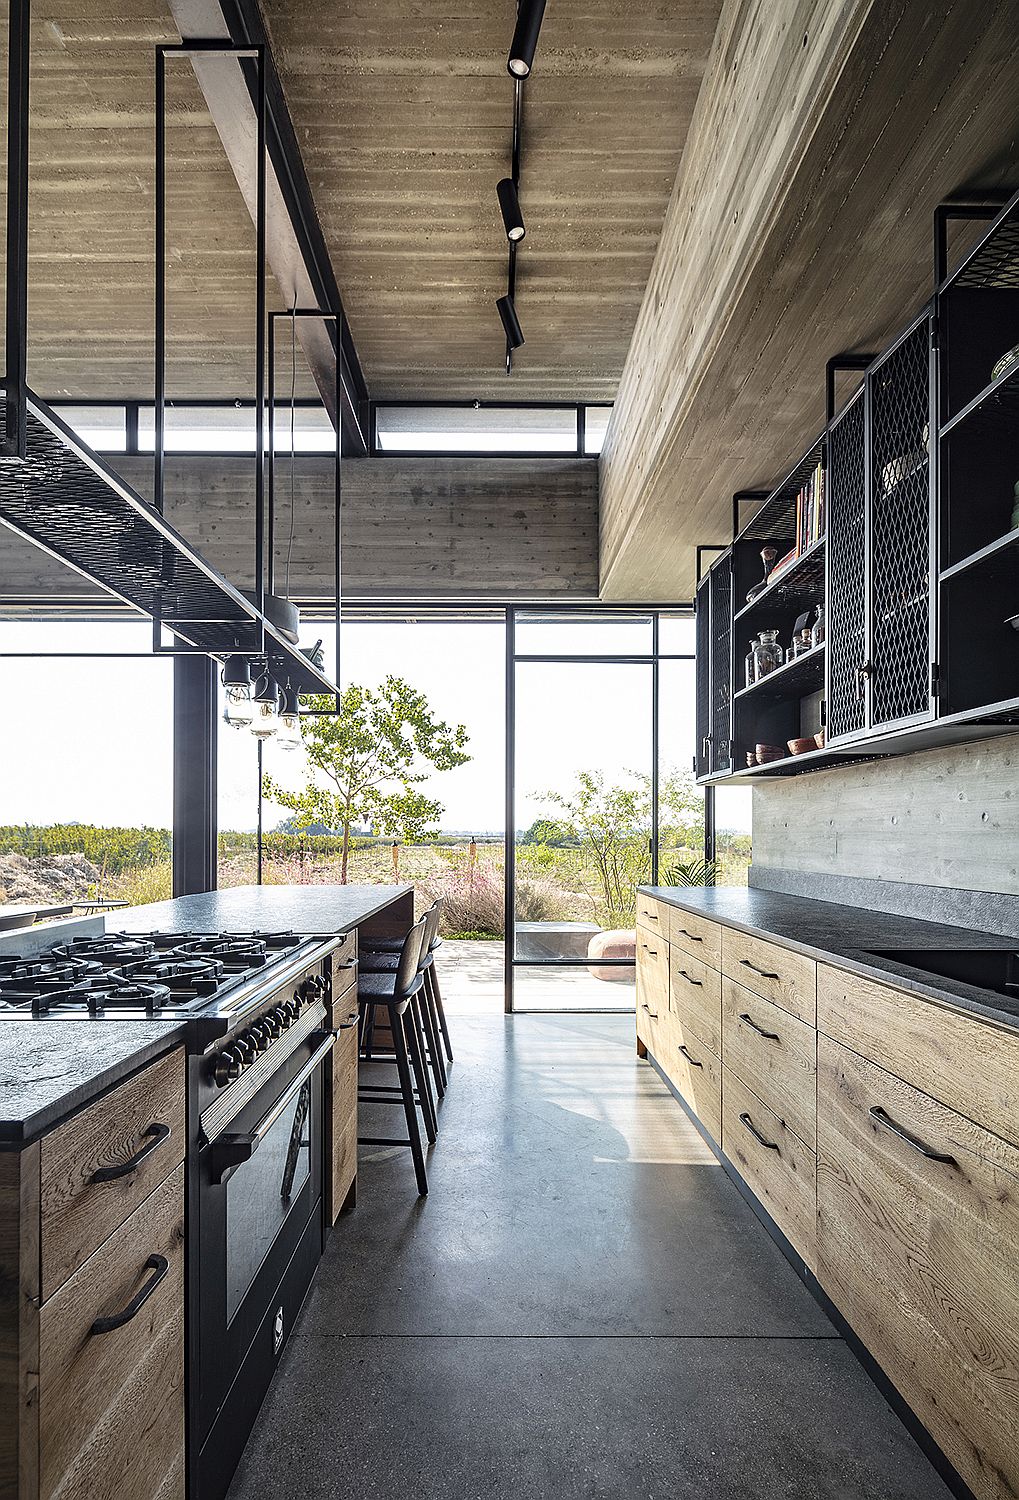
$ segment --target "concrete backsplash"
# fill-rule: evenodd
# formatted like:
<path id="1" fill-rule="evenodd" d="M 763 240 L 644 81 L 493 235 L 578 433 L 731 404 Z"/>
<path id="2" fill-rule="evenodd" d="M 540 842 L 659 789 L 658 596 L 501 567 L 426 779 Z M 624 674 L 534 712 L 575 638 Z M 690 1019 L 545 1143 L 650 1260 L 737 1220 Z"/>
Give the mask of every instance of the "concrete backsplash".
<path id="1" fill-rule="evenodd" d="M 924 752 L 774 781 L 753 789 L 753 858 L 755 872 L 784 871 L 1019 896 L 1019 733 L 981 742 Z"/>

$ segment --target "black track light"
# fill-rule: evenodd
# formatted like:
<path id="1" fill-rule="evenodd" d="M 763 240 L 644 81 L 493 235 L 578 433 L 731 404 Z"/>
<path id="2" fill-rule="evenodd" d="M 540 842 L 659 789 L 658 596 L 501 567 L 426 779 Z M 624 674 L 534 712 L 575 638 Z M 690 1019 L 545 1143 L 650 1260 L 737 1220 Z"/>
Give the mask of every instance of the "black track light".
<path id="1" fill-rule="evenodd" d="M 516 23 L 507 64 L 509 73 L 516 79 L 525 79 L 530 75 L 545 7 L 545 0 L 519 0 Z"/>
<path id="2" fill-rule="evenodd" d="M 516 312 L 512 296 L 507 295 L 497 299 L 496 305 L 505 331 L 507 344 L 510 349 L 515 349 L 523 345 L 525 341 Z"/>
<path id="3" fill-rule="evenodd" d="M 497 183 L 497 194 L 507 237 L 510 242 L 517 243 L 524 239 L 526 231 L 520 207 L 517 186 L 511 177 L 505 177 Z"/>

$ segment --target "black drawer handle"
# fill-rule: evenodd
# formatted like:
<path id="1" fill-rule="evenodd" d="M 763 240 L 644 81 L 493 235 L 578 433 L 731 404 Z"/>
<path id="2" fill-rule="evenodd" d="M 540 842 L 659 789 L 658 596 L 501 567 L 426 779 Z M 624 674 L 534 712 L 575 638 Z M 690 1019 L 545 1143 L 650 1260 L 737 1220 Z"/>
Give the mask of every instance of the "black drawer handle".
<path id="1" fill-rule="evenodd" d="M 657 922 L 659 921 L 659 918 L 654 914 L 647 910 L 643 910 L 642 913 L 647 919 Z"/>
<path id="2" fill-rule="evenodd" d="M 678 1044 L 678 1050 L 687 1060 L 691 1066 L 698 1068 L 703 1068 L 703 1063 L 695 1059 L 690 1053 L 684 1044 Z"/>
<path id="3" fill-rule="evenodd" d="M 647 953 L 651 956 L 657 957 L 658 955 L 657 950 L 651 950 L 646 943 L 642 943 L 642 946 Z"/>
<path id="4" fill-rule="evenodd" d="M 758 1025 L 748 1013 L 740 1013 L 739 1020 L 743 1022 L 747 1025 L 762 1038 L 776 1041 L 780 1040 L 779 1034 L 768 1031 Z"/>
<path id="5" fill-rule="evenodd" d="M 357 1012 L 349 1015 L 346 1020 L 338 1023 L 337 1030 L 340 1031 L 349 1029 L 357 1024 L 359 1017 Z"/>
<path id="6" fill-rule="evenodd" d="M 334 964 L 334 971 L 346 970 L 348 971 L 356 968 L 358 963 L 358 959 L 356 955 L 352 958 L 347 960 L 342 963 Z"/>
<path id="7" fill-rule="evenodd" d="M 703 943 L 704 941 L 703 937 L 691 933 L 685 929 L 680 928 L 678 930 L 680 934 L 687 937 L 692 941 Z"/>
<path id="8" fill-rule="evenodd" d="M 754 1124 L 748 1113 L 740 1113 L 739 1119 L 744 1126 L 763 1147 L 780 1153 L 780 1148 L 778 1144 L 769 1140 L 761 1134 Z"/>
<path id="9" fill-rule="evenodd" d="M 143 1138 L 148 1138 L 147 1144 L 125 1162 L 115 1166 L 99 1168 L 93 1172 L 91 1181 L 95 1183 L 103 1183 L 115 1180 L 130 1174 L 154 1151 L 171 1136 L 171 1126 L 160 1123 L 152 1123 L 143 1134 Z"/>
<path id="10" fill-rule="evenodd" d="M 703 987 L 703 982 L 695 979 L 691 976 L 683 969 L 678 969 L 677 971 L 679 975 L 692 985 L 699 987 Z"/>
<path id="11" fill-rule="evenodd" d="M 954 1166 L 958 1165 L 956 1158 L 950 1154 L 939 1152 L 927 1145 L 893 1120 L 881 1106 L 872 1106 L 869 1111 L 872 1118 L 927 1159 Z"/>
<path id="12" fill-rule="evenodd" d="M 91 1326 L 90 1334 L 95 1335 L 107 1333 L 124 1325 L 133 1319 L 149 1299 L 168 1273 L 169 1261 L 163 1255 L 153 1254 L 145 1262 L 144 1269 L 153 1271 L 153 1275 L 120 1313 L 96 1319 Z"/>
<path id="13" fill-rule="evenodd" d="M 658 1012 L 651 1012 L 646 1002 L 641 1005 L 651 1019 L 658 1019 Z"/>
<path id="14" fill-rule="evenodd" d="M 748 968 L 761 977 L 771 980 L 777 980 L 780 978 L 779 974 L 761 969 L 750 961 L 745 959 L 739 960 L 740 965 Z"/>

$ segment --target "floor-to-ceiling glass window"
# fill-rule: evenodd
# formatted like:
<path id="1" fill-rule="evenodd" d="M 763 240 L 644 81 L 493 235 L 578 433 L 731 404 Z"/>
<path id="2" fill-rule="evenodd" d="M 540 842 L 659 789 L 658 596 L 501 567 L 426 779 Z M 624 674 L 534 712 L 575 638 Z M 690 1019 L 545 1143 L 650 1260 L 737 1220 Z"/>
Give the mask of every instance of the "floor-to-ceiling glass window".
<path id="1" fill-rule="evenodd" d="M 593 608 L 513 612 L 510 672 L 511 750 L 508 809 L 512 851 L 507 956 L 509 1004 L 516 1010 L 627 1010 L 633 1005 L 636 887 L 662 878 L 681 884 L 703 883 L 703 795 L 693 782 L 693 663 L 688 616 Z"/>

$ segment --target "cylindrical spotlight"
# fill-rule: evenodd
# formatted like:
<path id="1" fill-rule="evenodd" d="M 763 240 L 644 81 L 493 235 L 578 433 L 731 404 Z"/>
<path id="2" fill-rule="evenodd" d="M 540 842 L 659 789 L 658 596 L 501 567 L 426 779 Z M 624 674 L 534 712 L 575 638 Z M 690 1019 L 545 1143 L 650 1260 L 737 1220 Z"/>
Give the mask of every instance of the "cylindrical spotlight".
<path id="1" fill-rule="evenodd" d="M 523 240 L 526 231 L 520 207 L 517 188 L 512 178 L 507 177 L 500 180 L 497 185 L 497 194 L 508 241 L 515 243 Z"/>
<path id="2" fill-rule="evenodd" d="M 545 6 L 545 0 L 520 0 L 516 23 L 507 64 L 509 73 L 516 78 L 524 79 L 530 75 Z"/>
<path id="3" fill-rule="evenodd" d="M 513 298 L 508 295 L 498 298 L 496 304 L 504 328 L 507 342 L 510 349 L 515 349 L 523 345 L 525 341 L 515 309 Z"/>

